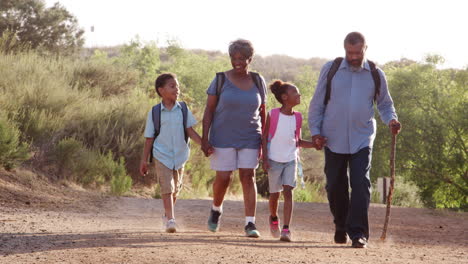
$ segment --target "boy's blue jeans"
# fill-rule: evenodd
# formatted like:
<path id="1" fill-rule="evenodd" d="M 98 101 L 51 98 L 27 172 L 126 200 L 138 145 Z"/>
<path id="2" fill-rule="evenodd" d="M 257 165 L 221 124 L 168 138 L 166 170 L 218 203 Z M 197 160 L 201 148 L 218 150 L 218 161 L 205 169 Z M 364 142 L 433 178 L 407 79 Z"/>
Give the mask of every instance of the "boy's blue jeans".
<path id="1" fill-rule="evenodd" d="M 327 181 L 326 187 L 330 208 L 334 218 L 335 227 L 337 231 L 346 231 L 351 239 L 362 237 L 369 238 L 368 211 L 370 202 L 371 188 L 369 173 L 371 166 L 372 151 L 370 147 L 366 147 L 353 154 L 341 154 L 335 153 L 325 147 L 325 172 Z M 349 182 L 351 186 L 351 196 L 349 195 L 348 172 L 349 167 Z"/>

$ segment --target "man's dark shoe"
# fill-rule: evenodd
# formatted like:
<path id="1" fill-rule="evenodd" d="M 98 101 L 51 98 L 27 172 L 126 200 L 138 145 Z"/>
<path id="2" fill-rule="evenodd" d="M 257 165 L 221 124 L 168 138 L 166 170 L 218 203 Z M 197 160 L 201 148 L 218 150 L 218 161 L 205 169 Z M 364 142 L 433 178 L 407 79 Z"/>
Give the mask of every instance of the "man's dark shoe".
<path id="1" fill-rule="evenodd" d="M 334 239 L 335 243 L 340 244 L 346 244 L 348 240 L 348 237 L 345 231 L 341 231 L 337 230 L 338 231 L 335 231 Z"/>
<path id="2" fill-rule="evenodd" d="M 367 247 L 367 243 L 368 243 L 366 238 L 362 237 L 359 237 L 352 239 L 352 247 L 355 248 L 365 248 Z"/>

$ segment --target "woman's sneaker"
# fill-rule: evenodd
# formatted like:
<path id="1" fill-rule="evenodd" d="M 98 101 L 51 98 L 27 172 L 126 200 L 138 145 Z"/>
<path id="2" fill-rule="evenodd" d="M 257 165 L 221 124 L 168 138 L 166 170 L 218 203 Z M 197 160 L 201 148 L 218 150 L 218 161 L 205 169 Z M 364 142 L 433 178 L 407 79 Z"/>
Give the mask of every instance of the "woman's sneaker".
<path id="1" fill-rule="evenodd" d="M 256 227 L 254 223 L 250 222 L 245 226 L 245 232 L 247 237 L 251 237 L 256 238 L 260 237 L 260 234 Z"/>
<path id="2" fill-rule="evenodd" d="M 269 219 L 270 230 L 272 237 L 277 238 L 279 238 L 281 233 L 280 228 L 279 218 L 278 217 L 274 217 L 270 216 Z"/>
<path id="3" fill-rule="evenodd" d="M 219 223 L 221 216 L 222 213 L 218 211 L 211 209 L 208 221 L 208 229 L 213 232 L 217 232 L 219 229 L 220 223 Z"/>
<path id="4" fill-rule="evenodd" d="M 175 219 L 172 218 L 167 221 L 166 228 L 166 232 L 169 233 L 175 233 L 176 231 L 176 224 Z"/>
<path id="5" fill-rule="evenodd" d="M 280 240 L 283 241 L 287 242 L 291 242 L 291 233 L 289 229 L 283 229 L 281 232 Z"/>

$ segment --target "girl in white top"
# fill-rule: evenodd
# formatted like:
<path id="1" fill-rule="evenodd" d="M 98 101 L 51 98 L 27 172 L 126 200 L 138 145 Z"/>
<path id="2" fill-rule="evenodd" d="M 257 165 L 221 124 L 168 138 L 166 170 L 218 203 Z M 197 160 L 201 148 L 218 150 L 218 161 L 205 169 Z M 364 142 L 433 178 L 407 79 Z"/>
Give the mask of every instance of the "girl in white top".
<path id="1" fill-rule="evenodd" d="M 316 146 L 310 141 L 301 140 L 300 130 L 302 123 L 302 117 L 300 113 L 293 111 L 293 107 L 300 104 L 300 94 L 298 88 L 291 84 L 278 80 L 270 85 L 270 89 L 282 106 L 280 108 L 272 109 L 268 114 L 263 136 L 263 168 L 268 174 L 270 196 L 269 200 L 270 218 L 269 216 L 270 229 L 272 236 L 283 241 L 291 242 L 291 234 L 289 227 L 292 215 L 293 203 L 293 190 L 296 185 L 296 177 L 299 147 L 311 148 Z M 284 200 L 284 224 L 281 231 L 278 215 L 278 204 L 281 191 L 283 192 Z"/>

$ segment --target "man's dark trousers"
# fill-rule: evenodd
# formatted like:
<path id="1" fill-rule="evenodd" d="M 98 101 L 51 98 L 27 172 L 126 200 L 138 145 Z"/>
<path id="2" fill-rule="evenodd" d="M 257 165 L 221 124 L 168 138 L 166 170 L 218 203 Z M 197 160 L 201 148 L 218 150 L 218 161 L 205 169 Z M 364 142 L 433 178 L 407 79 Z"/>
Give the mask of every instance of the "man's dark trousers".
<path id="1" fill-rule="evenodd" d="M 327 180 L 326 188 L 331 211 L 334 217 L 334 222 L 337 230 L 342 231 L 346 231 L 351 239 L 362 237 L 369 238 L 368 211 L 370 202 L 371 186 L 369 173 L 371 166 L 371 160 L 372 152 L 370 147 L 366 147 L 353 154 L 340 154 L 332 152 L 327 146 L 325 149 L 325 172 Z M 349 195 L 348 170 L 349 166 L 349 182 L 351 185 L 351 199 Z"/>

